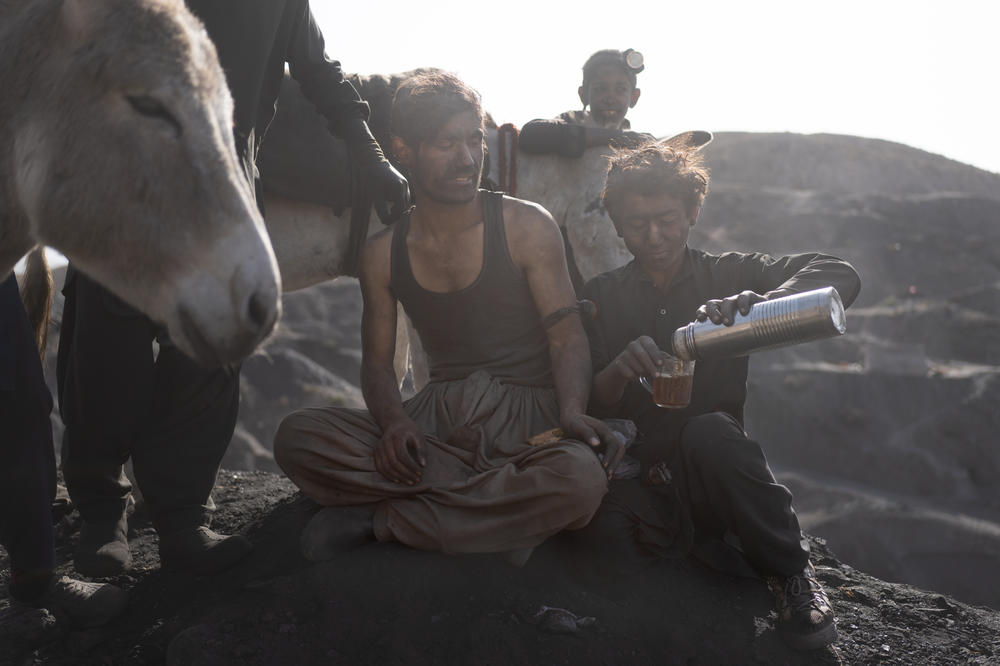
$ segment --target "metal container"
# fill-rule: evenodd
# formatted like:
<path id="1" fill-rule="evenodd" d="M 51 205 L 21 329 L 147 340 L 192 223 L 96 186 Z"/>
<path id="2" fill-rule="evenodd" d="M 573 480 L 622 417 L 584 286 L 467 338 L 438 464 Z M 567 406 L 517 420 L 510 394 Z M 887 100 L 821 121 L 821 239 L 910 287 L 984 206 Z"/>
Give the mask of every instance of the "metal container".
<path id="1" fill-rule="evenodd" d="M 729 326 L 713 324 L 710 320 L 690 323 L 676 330 L 672 336 L 673 354 L 679 358 L 698 360 L 744 356 L 761 350 L 782 347 L 842 335 L 846 330 L 846 317 L 841 299 L 835 288 L 827 287 L 754 304 L 747 315 L 736 313 L 733 324 Z"/>

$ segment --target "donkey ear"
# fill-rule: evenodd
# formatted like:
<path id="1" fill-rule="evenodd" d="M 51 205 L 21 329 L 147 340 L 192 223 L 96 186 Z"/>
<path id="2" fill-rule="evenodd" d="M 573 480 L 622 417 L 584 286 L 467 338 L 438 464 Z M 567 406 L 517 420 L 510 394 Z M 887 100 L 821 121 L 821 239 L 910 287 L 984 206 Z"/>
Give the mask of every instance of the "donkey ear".
<path id="1" fill-rule="evenodd" d="M 96 7 L 99 3 L 92 0 L 63 0 L 61 15 L 62 22 L 68 38 L 72 41 L 78 41 L 87 37 L 90 32 Z"/>
<path id="2" fill-rule="evenodd" d="M 694 130 L 680 133 L 666 139 L 660 140 L 660 143 L 676 150 L 699 150 L 710 143 L 714 137 L 711 132 L 702 130 Z"/>

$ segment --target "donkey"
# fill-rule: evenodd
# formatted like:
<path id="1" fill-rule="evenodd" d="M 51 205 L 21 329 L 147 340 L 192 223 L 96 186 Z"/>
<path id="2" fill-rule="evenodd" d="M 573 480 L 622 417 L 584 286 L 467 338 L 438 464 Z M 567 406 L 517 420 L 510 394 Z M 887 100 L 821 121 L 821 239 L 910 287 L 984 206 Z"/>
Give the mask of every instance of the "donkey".
<path id="1" fill-rule="evenodd" d="M 226 364 L 244 358 L 272 330 L 280 312 L 280 276 L 262 219 L 236 156 L 232 132 L 233 104 L 212 41 L 181 0 L 0 0 L 0 213 L 0 276 L 7 274 L 22 255 L 47 244 L 65 254 L 75 266 L 166 327 L 173 342 L 188 355 L 206 364 Z M 28 263 L 36 273 L 41 263 Z"/>

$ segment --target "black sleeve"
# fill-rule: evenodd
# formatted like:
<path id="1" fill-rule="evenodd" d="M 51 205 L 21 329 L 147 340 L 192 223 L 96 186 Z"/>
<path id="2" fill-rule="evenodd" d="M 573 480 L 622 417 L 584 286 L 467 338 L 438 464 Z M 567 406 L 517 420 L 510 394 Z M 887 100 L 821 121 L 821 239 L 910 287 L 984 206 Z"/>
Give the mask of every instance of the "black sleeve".
<path id="1" fill-rule="evenodd" d="M 852 304 L 860 292 L 860 277 L 852 265 L 842 259 L 829 255 L 817 253 L 806 253 L 779 257 L 763 254 L 755 254 L 747 255 L 746 269 L 750 270 L 749 282 L 758 293 L 779 289 L 787 289 L 797 293 L 832 286 L 837 289 L 845 308 Z"/>
<path id="2" fill-rule="evenodd" d="M 327 120 L 330 132 L 350 142 L 349 135 L 359 123 L 367 122 L 370 107 L 360 97 L 356 90 L 344 76 L 340 63 L 326 56 L 324 38 L 312 15 L 308 2 L 303 2 L 298 11 L 285 56 L 291 76 L 299 82 L 303 93 L 317 108 Z"/>
<path id="3" fill-rule="evenodd" d="M 610 363 L 612 356 L 618 354 L 609 352 L 603 325 L 603 310 L 602 305 L 607 305 L 601 297 L 597 279 L 596 278 L 587 282 L 581 291 L 581 298 L 595 303 L 596 309 L 594 316 L 583 317 L 584 326 L 588 337 L 590 348 L 593 374 L 596 374 L 602 370 Z"/>
<path id="4" fill-rule="evenodd" d="M 609 300 L 610 296 L 607 289 L 602 289 L 599 276 L 587 282 L 581 291 L 581 298 L 592 301 L 597 308 L 594 317 L 584 317 L 584 323 L 587 334 L 591 352 L 592 374 L 595 375 L 606 368 L 612 360 L 622 350 L 612 350 L 608 348 L 608 341 L 605 329 L 606 322 L 612 308 Z M 615 405 L 601 405 L 594 400 L 592 391 L 587 411 L 589 415 L 599 418 L 614 418 L 620 416 L 628 386 L 620 399 Z"/>
<path id="5" fill-rule="evenodd" d="M 518 148 L 528 153 L 535 154 L 557 154 L 565 157 L 578 158 L 586 152 L 586 128 L 582 125 L 566 122 L 560 119 L 537 119 L 529 122 L 521 129 L 518 139 Z"/>

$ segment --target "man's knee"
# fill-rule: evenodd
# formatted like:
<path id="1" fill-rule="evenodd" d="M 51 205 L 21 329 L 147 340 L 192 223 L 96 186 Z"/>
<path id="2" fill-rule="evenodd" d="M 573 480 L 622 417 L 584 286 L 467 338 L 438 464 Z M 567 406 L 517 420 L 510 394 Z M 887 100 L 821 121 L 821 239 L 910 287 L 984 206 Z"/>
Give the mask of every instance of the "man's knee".
<path id="1" fill-rule="evenodd" d="M 276 432 L 273 443 L 273 452 L 276 463 L 290 477 L 302 453 L 302 445 L 307 433 L 306 425 L 308 418 L 300 410 L 283 418 Z"/>
<path id="2" fill-rule="evenodd" d="M 725 467 L 735 465 L 746 455 L 762 455 L 758 445 L 747 437 L 743 429 L 735 418 L 725 412 L 714 412 L 694 417 L 688 420 L 681 433 L 680 441 L 682 453 L 686 460 L 699 466 Z"/>
<path id="3" fill-rule="evenodd" d="M 579 507 L 581 514 L 585 514 L 588 518 L 596 512 L 607 492 L 608 484 L 606 473 L 594 452 L 582 445 L 565 445 L 559 449 L 557 466 L 559 474 L 568 481 L 560 488 L 568 506 Z"/>

